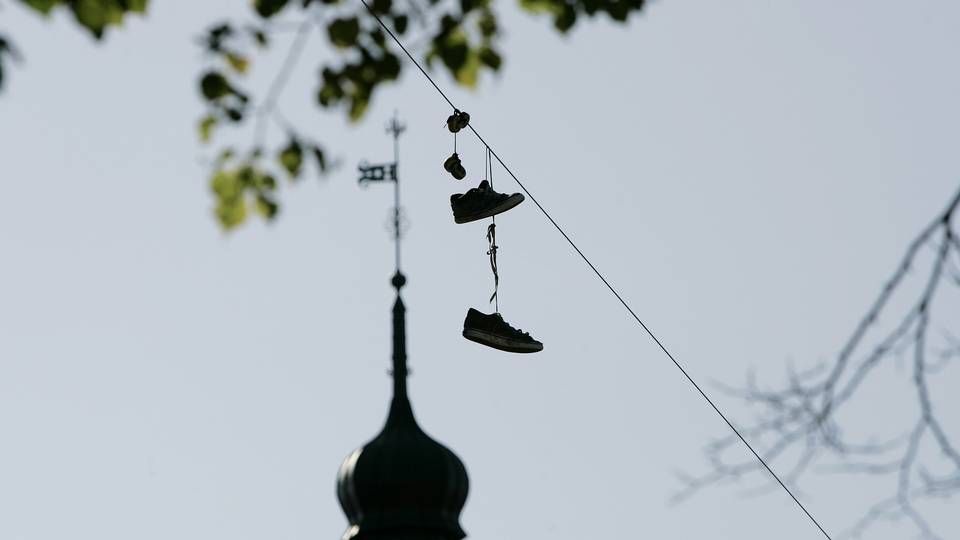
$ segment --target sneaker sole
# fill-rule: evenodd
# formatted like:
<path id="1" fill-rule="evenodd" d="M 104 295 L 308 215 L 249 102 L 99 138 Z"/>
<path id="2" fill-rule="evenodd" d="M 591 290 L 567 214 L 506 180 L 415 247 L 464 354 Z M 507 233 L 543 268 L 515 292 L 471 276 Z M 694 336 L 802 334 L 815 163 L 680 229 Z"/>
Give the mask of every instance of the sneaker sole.
<path id="1" fill-rule="evenodd" d="M 500 204 L 494 207 L 490 208 L 478 213 L 465 216 L 454 216 L 455 223 L 462 224 L 494 216 L 511 209 L 523 202 L 525 199 L 524 195 L 518 193 L 510 196 Z"/>
<path id="2" fill-rule="evenodd" d="M 498 335 L 475 329 L 464 329 L 462 334 L 464 338 L 474 342 L 507 352 L 522 353 L 532 353 L 542 351 L 543 347 L 542 343 L 535 343 L 517 342 Z"/>

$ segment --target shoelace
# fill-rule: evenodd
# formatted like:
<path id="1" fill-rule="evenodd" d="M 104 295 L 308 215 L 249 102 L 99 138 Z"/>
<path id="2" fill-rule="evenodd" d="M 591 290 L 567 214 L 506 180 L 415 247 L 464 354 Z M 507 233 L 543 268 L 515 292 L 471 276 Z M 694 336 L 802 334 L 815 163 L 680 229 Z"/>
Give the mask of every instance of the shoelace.
<path id="1" fill-rule="evenodd" d="M 521 336 L 529 337 L 529 333 L 525 332 L 521 329 L 515 328 L 504 320 L 503 319 L 499 312 L 495 312 L 495 314 L 501 323 L 505 326 L 510 330 L 517 333 L 523 335 Z"/>
<path id="2" fill-rule="evenodd" d="M 499 278 L 497 266 L 497 253 L 498 247 L 496 244 L 496 227 L 495 223 L 491 223 L 488 227 L 487 232 L 487 237 L 489 245 L 487 253 L 489 255 L 491 267 L 494 276 L 495 286 L 494 291 L 489 300 L 491 302 L 496 301 L 495 305 L 497 313 L 499 312 L 498 299 L 498 292 Z"/>

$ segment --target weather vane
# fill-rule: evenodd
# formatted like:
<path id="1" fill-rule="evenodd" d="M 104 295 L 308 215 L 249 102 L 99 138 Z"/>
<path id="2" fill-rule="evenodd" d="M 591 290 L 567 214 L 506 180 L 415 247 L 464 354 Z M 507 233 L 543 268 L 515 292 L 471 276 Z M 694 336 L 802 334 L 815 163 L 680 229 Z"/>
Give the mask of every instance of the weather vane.
<path id="1" fill-rule="evenodd" d="M 369 164 L 364 161 L 359 164 L 358 169 L 360 175 L 358 181 L 361 187 L 367 187 L 370 183 L 393 182 L 394 186 L 394 205 L 391 211 L 389 226 L 394 238 L 396 271 L 400 275 L 400 264 L 401 260 L 400 241 L 406 223 L 400 204 L 399 179 L 398 173 L 399 155 L 399 148 L 398 143 L 400 135 L 405 131 L 406 126 L 401 123 L 395 113 L 393 117 L 387 125 L 386 130 L 388 134 L 392 135 L 394 143 L 394 159 L 393 163 L 377 164 Z"/>

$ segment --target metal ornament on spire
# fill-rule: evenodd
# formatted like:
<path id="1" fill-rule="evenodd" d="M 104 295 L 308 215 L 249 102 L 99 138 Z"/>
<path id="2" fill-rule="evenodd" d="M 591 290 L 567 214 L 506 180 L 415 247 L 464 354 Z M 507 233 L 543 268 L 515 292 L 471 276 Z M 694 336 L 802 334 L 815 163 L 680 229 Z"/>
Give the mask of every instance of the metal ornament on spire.
<path id="1" fill-rule="evenodd" d="M 394 161 L 390 163 L 372 165 L 362 162 L 359 166 L 360 176 L 358 182 L 362 188 L 372 183 L 392 181 L 394 185 L 394 204 L 391 210 L 389 226 L 394 240 L 395 260 L 395 272 L 390 282 L 396 291 L 396 298 L 393 308 L 393 347 L 391 375 L 394 381 L 394 395 L 406 399 L 406 379 L 409 373 L 407 365 L 405 337 L 405 309 L 400 292 L 406 282 L 406 278 L 401 271 L 401 238 L 405 224 L 400 199 L 398 168 L 399 162 L 399 136 L 405 131 L 405 127 L 395 115 L 387 125 L 386 132 L 393 136 L 394 150 Z"/>
<path id="2" fill-rule="evenodd" d="M 395 112 L 394 116 L 386 126 L 386 132 L 393 136 L 394 148 L 394 159 L 393 163 L 375 164 L 369 164 L 364 161 L 359 164 L 358 168 L 360 175 L 357 181 L 361 187 L 367 187 L 370 183 L 393 182 L 394 186 L 394 205 L 391 211 L 389 227 L 394 239 L 395 249 L 395 263 L 396 275 L 393 283 L 398 292 L 404 280 L 400 271 L 401 261 L 401 238 L 407 224 L 400 202 L 399 179 L 398 171 L 399 167 L 399 138 L 406 128 L 399 120 Z"/>

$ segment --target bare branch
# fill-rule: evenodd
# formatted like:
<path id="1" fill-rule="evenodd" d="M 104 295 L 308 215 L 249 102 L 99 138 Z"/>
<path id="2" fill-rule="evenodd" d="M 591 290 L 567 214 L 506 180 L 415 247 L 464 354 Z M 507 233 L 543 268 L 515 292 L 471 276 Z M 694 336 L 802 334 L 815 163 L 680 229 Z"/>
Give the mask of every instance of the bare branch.
<path id="1" fill-rule="evenodd" d="M 809 470 L 826 473 L 859 474 L 891 479 L 893 495 L 874 503 L 844 536 L 859 537 L 881 521 L 908 521 L 923 539 L 939 539 L 916 505 L 922 500 L 950 497 L 960 493 L 960 453 L 943 426 L 931 399 L 928 376 L 937 372 L 950 359 L 960 356 L 960 341 L 946 332 L 945 345 L 932 363 L 928 357 L 932 307 L 944 281 L 960 285 L 960 272 L 953 268 L 960 259 L 960 241 L 952 223 L 960 198 L 959 190 L 944 209 L 912 240 L 891 276 L 830 365 L 797 373 L 788 365 L 785 384 L 773 390 L 761 389 L 751 371 L 743 388 L 717 384 L 720 390 L 761 409 L 755 421 L 741 430 L 769 464 L 775 465 L 792 490 Z M 847 437 L 837 414 L 842 405 L 854 399 L 883 361 L 901 356 L 911 358 L 911 378 L 918 414 L 914 424 L 903 429 L 904 434 L 885 441 L 856 442 Z M 682 475 L 682 490 L 673 497 L 675 502 L 691 496 L 703 487 L 754 478 L 768 484 L 769 477 L 754 474 L 763 471 L 760 463 L 739 452 L 732 461 L 727 454 L 739 450 L 738 439 L 731 435 L 716 440 L 704 447 L 704 456 L 711 469 L 701 476 Z M 899 318 L 899 322 L 870 345 L 866 338 L 882 314 L 890 308 L 892 295 L 905 289 L 906 276 L 928 258 L 927 246 L 933 247 L 932 260 L 921 291 Z M 923 465 L 931 458 L 925 449 L 936 450 L 950 464 L 950 472 L 932 476 Z M 767 484 L 747 492 L 753 494 L 766 491 Z"/>

